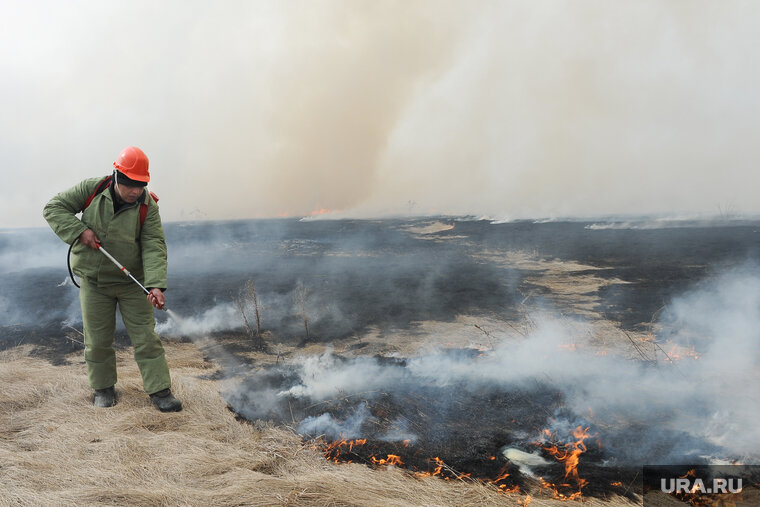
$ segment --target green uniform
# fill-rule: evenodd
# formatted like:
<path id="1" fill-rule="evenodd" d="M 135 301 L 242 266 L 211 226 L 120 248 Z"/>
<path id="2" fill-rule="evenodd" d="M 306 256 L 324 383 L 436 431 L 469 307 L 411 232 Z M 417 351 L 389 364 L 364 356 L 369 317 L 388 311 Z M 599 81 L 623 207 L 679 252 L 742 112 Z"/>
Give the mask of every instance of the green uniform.
<path id="1" fill-rule="evenodd" d="M 93 389 L 103 389 L 115 384 L 117 377 L 113 345 L 117 303 L 134 349 L 134 355 L 142 376 L 145 390 L 149 395 L 170 387 L 171 382 L 163 348 L 156 332 L 152 305 L 148 302 L 144 292 L 100 252 L 77 242 L 72 249 L 72 269 L 82 280 L 80 294 L 85 340 L 85 356 L 90 384 Z M 79 219 L 76 216 L 103 178 L 88 179 L 54 197 L 45 206 L 43 215 L 57 235 L 70 245 L 87 229 L 92 229 L 104 248 L 133 274 L 145 287 L 166 288 L 167 252 L 158 206 L 146 190 L 135 204 L 124 206 L 114 213 L 114 202 L 110 187 L 95 197 Z M 139 209 L 141 204 L 149 204 L 145 221 L 141 227 Z"/>

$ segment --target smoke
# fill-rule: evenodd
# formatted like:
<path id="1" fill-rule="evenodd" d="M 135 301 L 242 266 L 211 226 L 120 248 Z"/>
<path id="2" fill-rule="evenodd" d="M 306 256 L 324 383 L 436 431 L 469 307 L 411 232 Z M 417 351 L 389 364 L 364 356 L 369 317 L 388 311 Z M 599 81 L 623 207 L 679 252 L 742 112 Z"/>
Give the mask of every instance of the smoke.
<path id="1" fill-rule="evenodd" d="M 404 369 L 397 366 L 388 366 L 379 364 L 377 359 L 369 357 L 359 357 L 347 362 L 338 359 L 332 354 L 332 350 L 328 349 L 323 355 L 306 357 L 298 365 L 298 371 L 301 382 L 287 390 L 282 391 L 277 395 L 284 396 L 290 395 L 296 398 L 305 397 L 317 401 L 322 401 L 339 393 L 350 395 L 365 393 L 377 392 L 381 389 L 391 389 L 400 383 L 404 383 Z"/>
<path id="2" fill-rule="evenodd" d="M 8 1 L 1 6 L 0 101 L 7 116 L 16 119 L 0 131 L 6 192 L 0 203 L 0 226 L 41 225 L 40 210 L 46 198 L 84 178 L 107 173 L 116 154 L 129 143 L 141 146 L 151 158 L 152 187 L 161 197 L 164 220 L 219 219 L 306 215 L 319 210 L 342 210 L 345 217 L 389 214 L 468 213 L 518 217 L 734 211 L 739 214 L 757 214 L 754 121 L 760 107 L 757 93 L 760 46 L 755 26 L 758 4 L 741 0 L 664 3 L 651 0 L 614 5 L 597 0 L 558 1 L 548 5 L 530 1 L 278 2 L 225 1 L 97 2 L 92 0 L 73 3 Z"/>
<path id="3" fill-rule="evenodd" d="M 195 316 L 185 317 L 180 319 L 174 318 L 170 318 L 158 323 L 155 329 L 158 334 L 195 336 L 207 334 L 215 332 L 242 328 L 242 321 L 239 313 L 231 303 L 217 305 Z"/>
<path id="4" fill-rule="evenodd" d="M 700 354 L 699 367 L 683 373 L 693 381 L 699 392 L 699 398 L 706 407 L 706 418 L 703 422 L 705 434 L 714 442 L 739 455 L 743 453 L 756 453 L 760 447 L 760 430 L 755 422 L 760 414 L 757 394 L 749 387 L 757 384 L 760 367 L 760 267 L 754 262 L 730 270 L 717 278 L 704 283 L 693 291 L 673 301 L 663 319 L 668 338 L 687 347 L 692 347 Z"/>
<path id="5" fill-rule="evenodd" d="M 341 438 L 348 439 L 352 439 L 361 436 L 361 426 L 370 415 L 367 404 L 361 404 L 355 413 L 350 417 L 344 421 L 335 420 L 331 415 L 326 413 L 316 417 L 309 417 L 304 419 L 298 426 L 298 431 L 303 434 L 322 435 L 334 440 Z"/>
<path id="6" fill-rule="evenodd" d="M 352 358 L 337 357 L 330 349 L 324 355 L 303 357 L 278 370 L 279 382 L 256 383 L 261 392 L 247 392 L 244 404 L 236 405 L 241 396 L 233 397 L 233 407 L 252 418 L 276 415 L 283 400 L 317 406 L 332 399 L 377 401 L 390 393 L 400 400 L 434 396 L 440 413 L 453 413 L 450 420 L 468 415 L 456 411 L 451 393 L 465 393 L 475 399 L 486 393 L 534 393 L 537 401 L 542 391 L 561 392 L 562 402 L 543 422 L 560 441 L 573 441 L 572 432 L 578 426 L 591 427 L 610 464 L 672 463 L 685 459 L 700 460 L 726 458 L 753 460 L 760 454 L 760 431 L 754 423 L 759 415 L 756 397 L 747 386 L 757 384 L 760 359 L 760 272 L 756 264 L 747 264 L 716 275 L 672 301 L 661 318 L 657 344 L 641 342 L 642 358 L 632 349 L 623 354 L 598 348 L 591 327 L 583 321 L 546 314 L 532 316 L 533 328 L 526 336 L 510 333 L 489 351 L 445 350 L 397 360 L 361 356 Z M 327 412 L 307 418 L 298 429 L 305 433 L 350 438 L 367 437 L 377 425 L 376 417 L 363 405 L 353 412 L 343 412 L 343 419 Z M 378 439 L 417 437 L 402 417 L 393 422 L 398 431 L 374 434 Z M 523 435 L 522 446 L 539 437 L 536 433 Z M 429 431 L 446 431 L 439 426 Z M 243 382 L 241 391 L 251 388 Z"/>
<path id="7" fill-rule="evenodd" d="M 68 246 L 62 242 L 49 230 L 37 229 L 20 229 L 0 231 L 0 275 L 22 272 L 28 270 L 55 268 L 65 267 L 66 257 Z"/>

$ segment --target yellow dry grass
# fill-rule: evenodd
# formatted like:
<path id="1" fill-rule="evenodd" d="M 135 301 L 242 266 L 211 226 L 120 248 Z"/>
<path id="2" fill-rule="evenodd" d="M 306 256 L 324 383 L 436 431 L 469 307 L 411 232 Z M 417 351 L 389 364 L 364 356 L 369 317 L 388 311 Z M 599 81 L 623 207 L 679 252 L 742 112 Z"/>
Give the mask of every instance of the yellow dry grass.
<path id="1" fill-rule="evenodd" d="M 31 347 L 21 347 L 0 353 L 0 505 L 201 505 L 206 506 L 323 505 L 390 506 L 427 505 L 519 505 L 524 495 L 498 495 L 492 486 L 462 481 L 445 482 L 436 478 L 418 479 L 399 469 L 373 470 L 360 464 L 338 465 L 324 460 L 318 453 L 303 446 L 298 436 L 287 429 L 265 424 L 254 425 L 237 421 L 218 393 L 219 383 L 203 377 L 216 368 L 205 360 L 194 345 L 170 342 L 166 346 L 174 383 L 173 389 L 186 405 L 181 413 L 163 414 L 154 409 L 142 389 L 139 374 L 128 350 L 118 352 L 119 381 L 117 385 L 119 403 L 110 409 L 93 408 L 82 359 L 72 355 L 70 365 L 54 366 L 41 359 L 30 356 Z M 590 500 L 583 505 L 630 505 L 627 501 L 619 499 L 609 502 Z M 560 503 L 535 497 L 530 505 L 554 505 Z"/>

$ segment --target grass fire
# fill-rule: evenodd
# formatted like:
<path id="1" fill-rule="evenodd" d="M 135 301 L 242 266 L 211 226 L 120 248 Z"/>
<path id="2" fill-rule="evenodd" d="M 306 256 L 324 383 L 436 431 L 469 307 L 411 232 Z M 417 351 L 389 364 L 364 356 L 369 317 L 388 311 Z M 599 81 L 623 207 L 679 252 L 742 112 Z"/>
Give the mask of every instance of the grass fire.
<path id="1" fill-rule="evenodd" d="M 122 329 L 117 334 L 120 404 L 99 414 L 89 403 L 82 359 L 81 323 L 71 302 L 75 292 L 58 270 L 44 266 L 0 273 L 4 285 L 19 294 L 18 302 L 3 301 L 7 323 L 3 324 L 2 381 L 1 497 L 22 503 L 134 503 L 354 505 L 548 505 L 578 501 L 593 505 L 637 505 L 645 494 L 640 476 L 644 464 L 753 463 L 760 451 L 756 404 L 744 387 L 760 381 L 756 365 L 760 272 L 753 258 L 755 223 L 738 226 L 621 229 L 592 227 L 588 222 L 502 223 L 440 219 L 299 221 L 290 219 L 167 227 L 167 241 L 174 246 L 173 310 L 181 319 L 161 317 L 157 329 L 164 339 L 176 389 L 188 406 L 173 419 L 152 410 L 137 397 L 139 375 L 126 359 L 131 351 Z M 210 267 L 206 259 L 217 255 L 198 237 L 233 238 L 219 244 L 226 263 Z M 124 483 L 104 494 L 94 485 L 118 472 Z M 38 242 L 20 234 L 6 236 L 11 246 Z M 652 250 L 652 244 L 667 244 L 667 254 Z M 45 287 L 25 294 L 19 286 Z"/>

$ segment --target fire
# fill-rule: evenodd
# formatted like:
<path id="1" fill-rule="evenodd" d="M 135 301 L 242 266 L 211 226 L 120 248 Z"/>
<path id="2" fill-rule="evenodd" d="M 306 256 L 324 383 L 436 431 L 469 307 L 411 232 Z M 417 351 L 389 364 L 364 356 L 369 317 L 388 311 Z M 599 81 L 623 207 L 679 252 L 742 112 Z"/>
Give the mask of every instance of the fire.
<path id="1" fill-rule="evenodd" d="M 507 478 L 510 474 L 506 472 L 506 466 L 505 466 L 500 470 L 499 474 L 500 474 L 498 478 L 497 478 L 492 482 L 497 483 Z"/>
<path id="2" fill-rule="evenodd" d="M 402 466 L 403 462 L 400 457 L 400 456 L 392 454 L 388 454 L 386 459 L 378 459 L 373 456 L 370 459 L 373 464 L 377 466 Z"/>
<path id="3" fill-rule="evenodd" d="M 337 463 L 343 461 L 351 462 L 351 460 L 346 460 L 344 456 L 347 454 L 351 454 L 355 446 L 362 446 L 367 443 L 367 439 L 356 439 L 348 440 L 342 438 L 333 442 L 332 442 L 321 448 L 324 457 L 329 460 L 333 461 Z"/>
<path id="4" fill-rule="evenodd" d="M 409 474 L 417 478 L 438 477 L 448 481 L 469 481 L 493 485 L 499 494 L 521 494 L 520 486 L 515 483 L 515 479 L 508 471 L 509 463 L 505 464 L 490 478 L 477 478 L 468 473 L 458 472 L 438 456 L 427 459 L 427 470 L 422 471 L 414 464 L 416 460 L 414 454 L 407 454 L 412 446 L 412 441 L 397 442 L 393 453 L 385 453 L 373 452 L 375 443 L 368 444 L 368 439 L 349 439 L 342 437 L 338 440 L 328 443 L 318 441 L 313 443 L 313 448 L 320 450 L 326 459 L 338 463 L 362 462 L 374 468 L 387 467 L 397 467 L 409 469 Z M 582 490 L 589 483 L 579 476 L 578 469 L 581 454 L 587 450 L 586 441 L 589 437 L 589 428 L 578 427 L 571 433 L 576 440 L 571 443 L 561 443 L 553 433 L 547 429 L 542 431 L 543 449 L 564 465 L 564 479 L 555 485 L 539 477 L 541 487 L 547 490 L 553 499 L 566 500 L 575 500 L 582 499 Z M 496 455 L 486 454 L 483 458 L 489 463 L 496 463 L 498 459 Z M 518 503 L 525 506 L 531 503 L 532 497 L 528 495 Z"/>
<path id="5" fill-rule="evenodd" d="M 510 486 L 506 484 L 497 484 L 508 478 L 511 475 L 506 471 L 508 466 L 509 465 L 505 465 L 499 470 L 497 478 L 493 480 L 484 482 L 492 484 L 497 485 L 499 493 L 507 494 L 510 493 L 519 493 L 520 491 L 519 486 L 517 485 Z M 490 459 L 495 460 L 495 456 L 491 456 Z"/>
<path id="6" fill-rule="evenodd" d="M 553 498 L 565 500 L 574 500 L 582 497 L 581 491 L 588 483 L 588 481 L 580 477 L 577 469 L 580 459 L 580 455 L 587 450 L 584 440 L 589 437 L 589 427 L 585 428 L 578 426 L 573 432 L 573 437 L 577 439 L 574 443 L 565 444 L 563 449 L 560 450 L 556 444 L 543 448 L 547 451 L 559 461 L 564 464 L 565 471 L 564 478 L 573 480 L 578 490 L 570 495 L 566 495 L 558 491 L 555 485 L 548 482 L 540 478 L 542 487 L 553 490 Z M 554 435 L 546 429 L 542 432 L 553 439 Z M 568 483 L 563 483 L 558 486 L 569 488 L 573 486 Z"/>
<path id="7" fill-rule="evenodd" d="M 331 210 L 324 208 L 319 208 L 321 209 L 316 209 L 310 212 L 310 216 L 314 216 L 327 214 L 332 212 Z"/>
<path id="8" fill-rule="evenodd" d="M 501 485 L 499 485 L 499 492 L 505 494 L 513 494 L 518 493 L 520 492 L 518 484 L 511 487 L 510 487 L 504 484 Z"/>
<path id="9" fill-rule="evenodd" d="M 531 495 L 527 495 L 525 499 L 521 501 L 518 500 L 518 504 L 522 507 L 526 507 L 530 504 L 532 500 Z"/>
<path id="10" fill-rule="evenodd" d="M 681 346 L 677 344 L 673 344 L 670 348 L 667 353 L 667 361 L 672 363 L 683 359 L 688 358 L 695 360 L 698 360 L 700 357 L 699 353 L 695 350 L 694 345 L 688 348 Z"/>
<path id="11" fill-rule="evenodd" d="M 443 476 L 443 470 L 445 463 L 439 457 L 435 457 L 428 460 L 428 462 L 434 463 L 436 465 L 433 472 L 416 472 L 414 475 L 419 478 L 438 476 Z"/>
<path id="12" fill-rule="evenodd" d="M 695 348 L 693 345 L 687 347 L 683 345 L 669 341 L 660 344 L 654 336 L 650 334 L 638 340 L 643 343 L 652 344 L 656 355 L 658 351 L 665 355 L 665 362 L 670 364 L 686 359 L 696 360 L 700 359 L 701 355 Z"/>

